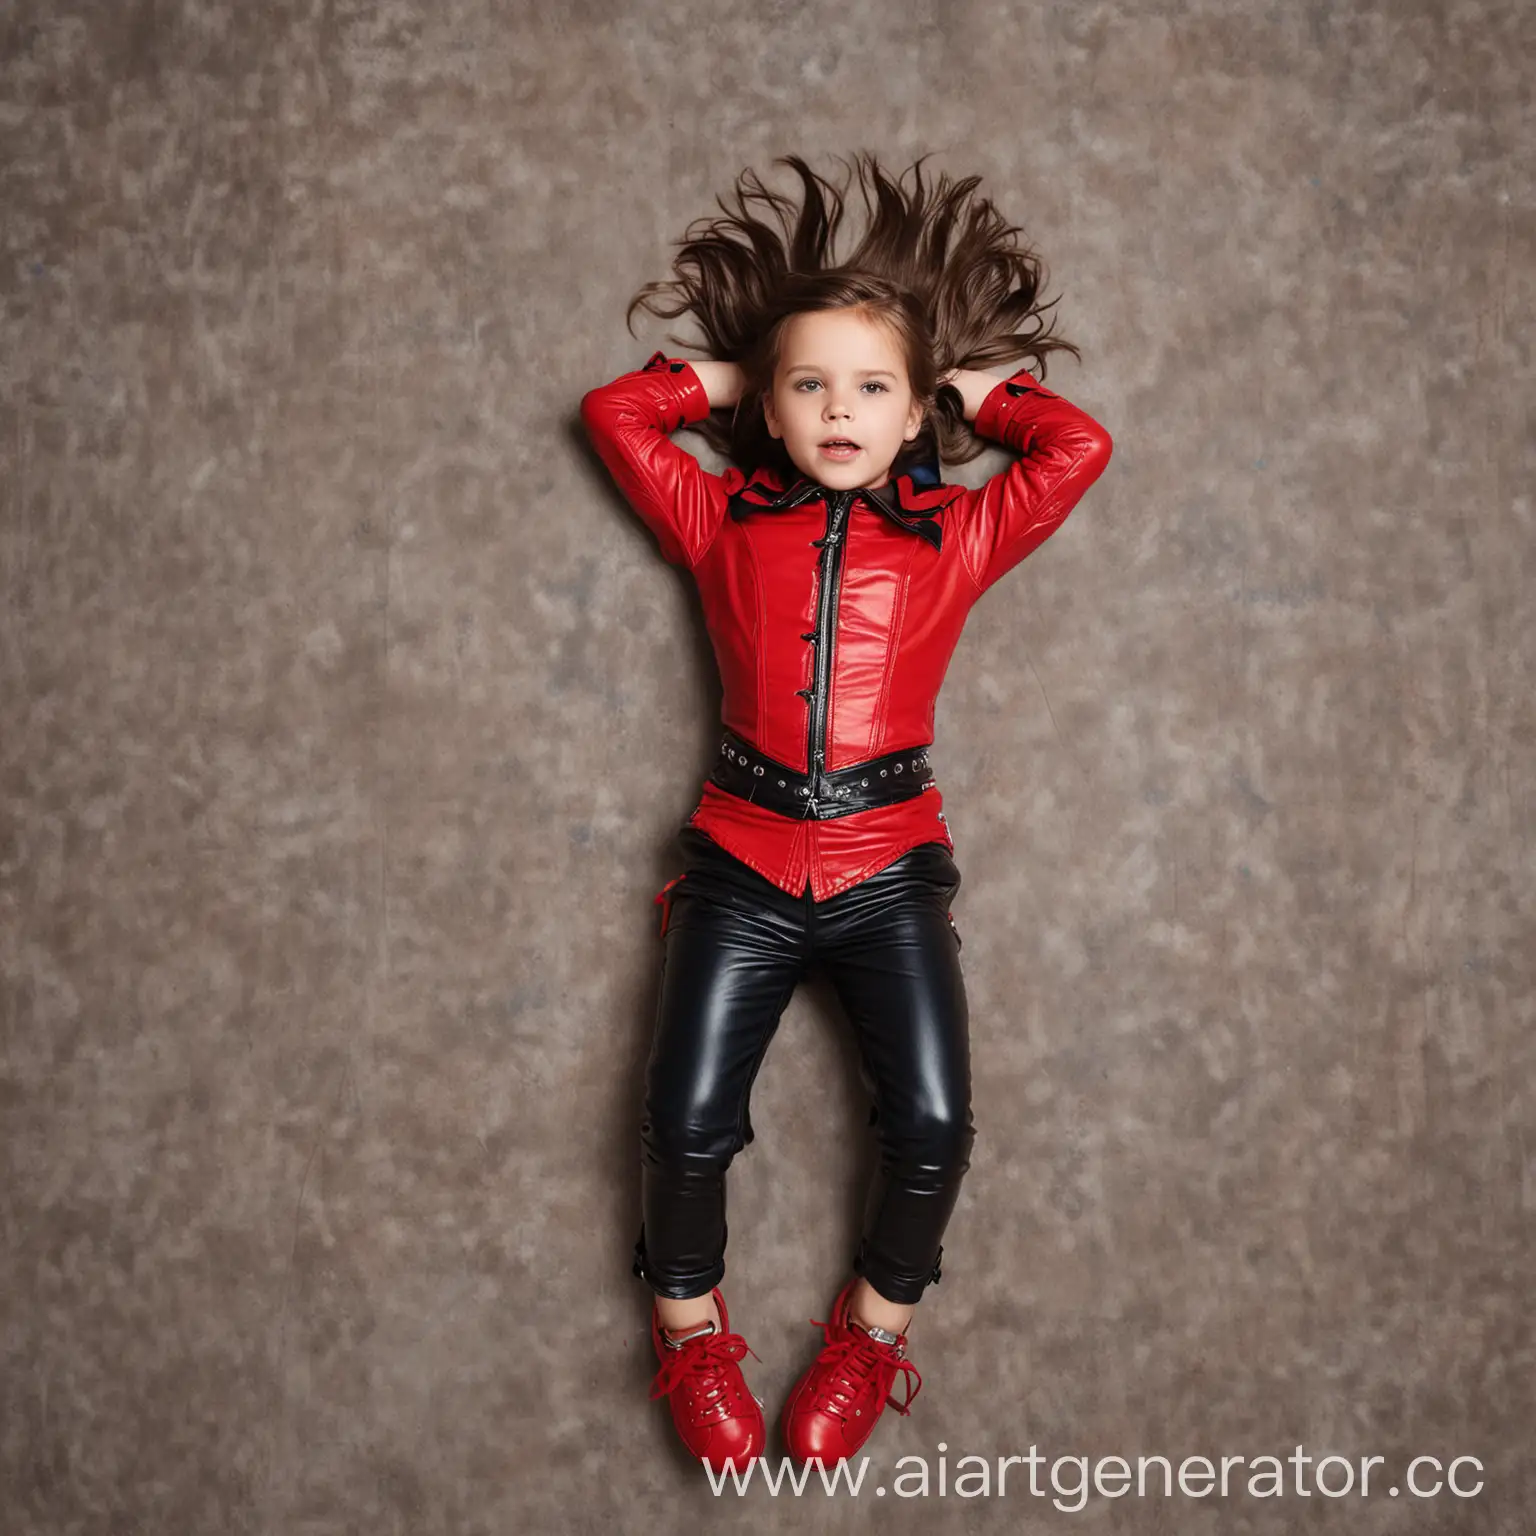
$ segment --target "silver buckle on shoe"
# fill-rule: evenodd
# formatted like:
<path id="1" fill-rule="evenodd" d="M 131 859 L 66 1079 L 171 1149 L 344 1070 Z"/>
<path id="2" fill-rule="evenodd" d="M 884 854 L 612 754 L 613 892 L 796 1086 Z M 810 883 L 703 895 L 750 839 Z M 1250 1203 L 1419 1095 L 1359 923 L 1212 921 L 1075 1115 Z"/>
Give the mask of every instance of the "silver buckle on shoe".
<path id="1" fill-rule="evenodd" d="M 879 1326 L 865 1326 L 866 1333 L 876 1341 L 889 1346 L 897 1346 L 897 1358 L 905 1358 L 906 1352 L 905 1347 L 901 1340 L 901 1336 L 889 1330 Z"/>
<path id="2" fill-rule="evenodd" d="M 696 1328 L 674 1339 L 663 1327 L 662 1332 L 663 1343 L 673 1349 L 680 1349 L 685 1344 L 695 1338 L 711 1334 L 716 1331 L 716 1323 L 712 1320 L 708 1320 Z"/>

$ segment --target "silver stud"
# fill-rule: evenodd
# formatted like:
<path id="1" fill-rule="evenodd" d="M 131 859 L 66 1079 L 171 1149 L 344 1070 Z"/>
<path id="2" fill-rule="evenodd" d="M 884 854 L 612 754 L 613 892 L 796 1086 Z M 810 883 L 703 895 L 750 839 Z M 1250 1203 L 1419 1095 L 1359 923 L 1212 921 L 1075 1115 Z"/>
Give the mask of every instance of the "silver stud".
<path id="1" fill-rule="evenodd" d="M 786 787 L 786 781 L 781 778 L 778 782 L 778 787 Z"/>
<path id="2" fill-rule="evenodd" d="M 864 778 L 860 781 L 862 786 L 868 786 L 869 782 L 869 778 Z"/>
<path id="3" fill-rule="evenodd" d="M 894 773 L 900 774 L 903 770 L 904 765 L 900 763 L 897 763 L 894 768 Z"/>
<path id="4" fill-rule="evenodd" d="M 881 776 L 887 776 L 887 770 L 883 769 L 881 771 Z"/>
<path id="5" fill-rule="evenodd" d="M 753 770 L 754 774 L 761 777 L 764 773 L 764 768 L 760 765 L 756 765 Z"/>

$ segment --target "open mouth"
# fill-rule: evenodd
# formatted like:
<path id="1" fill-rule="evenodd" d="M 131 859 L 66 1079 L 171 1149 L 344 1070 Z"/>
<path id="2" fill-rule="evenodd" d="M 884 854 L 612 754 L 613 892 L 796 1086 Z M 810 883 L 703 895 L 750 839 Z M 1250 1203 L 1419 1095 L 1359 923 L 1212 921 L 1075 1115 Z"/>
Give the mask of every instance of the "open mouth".
<path id="1" fill-rule="evenodd" d="M 822 441 L 819 446 L 822 453 L 833 458 L 849 458 L 861 451 L 859 445 L 847 439 L 836 438 Z"/>

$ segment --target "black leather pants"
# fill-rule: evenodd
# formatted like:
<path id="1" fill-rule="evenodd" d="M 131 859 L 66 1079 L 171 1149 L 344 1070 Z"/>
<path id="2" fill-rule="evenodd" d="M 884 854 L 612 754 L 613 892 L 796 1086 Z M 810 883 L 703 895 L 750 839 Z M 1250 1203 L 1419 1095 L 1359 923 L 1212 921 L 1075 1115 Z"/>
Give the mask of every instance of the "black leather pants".
<path id="1" fill-rule="evenodd" d="M 685 826 L 679 835 L 686 861 L 664 922 L 662 979 L 655 1036 L 648 1065 L 642 1130 L 643 1216 L 632 1268 L 659 1296 L 685 1298 L 706 1294 L 723 1279 L 726 1237 L 725 1172 L 736 1154 L 752 1140 L 748 1096 L 777 1024 L 799 981 L 817 964 L 827 972 L 858 1037 L 864 1084 L 871 1092 L 880 1157 L 853 1266 L 885 1299 L 912 1304 L 940 1277 L 941 1237 L 955 1204 L 973 1145 L 967 1001 L 959 958 L 960 939 L 947 914 L 962 876 L 943 844 L 922 844 L 855 886 L 823 902 L 790 895 L 719 847 L 699 829 Z"/>

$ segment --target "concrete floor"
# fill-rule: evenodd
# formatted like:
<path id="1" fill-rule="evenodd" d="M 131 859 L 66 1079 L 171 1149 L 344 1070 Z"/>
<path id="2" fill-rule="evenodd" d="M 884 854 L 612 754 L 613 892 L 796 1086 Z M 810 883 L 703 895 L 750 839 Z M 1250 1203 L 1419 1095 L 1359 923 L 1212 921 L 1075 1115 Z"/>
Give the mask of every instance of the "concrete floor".
<path id="1" fill-rule="evenodd" d="M 1536 246 L 1529 4 L 1343 4 L 553 5 L 363 0 L 21 2 L 0 12 L 0 1107 L 0 1529 L 32 1533 L 421 1533 L 865 1529 L 875 1482 L 885 1531 L 1525 1533 L 1532 1503 L 1536 749 L 1531 318 Z M 1062 332 L 1084 349 L 1049 378 L 1110 428 L 1116 457 L 1063 530 L 976 608 L 943 692 L 934 761 L 956 840 L 976 1082 L 977 1153 L 911 1342 L 925 1385 L 909 1417 L 883 1416 L 862 1495 L 713 1496 L 652 1401 L 647 1292 L 628 1270 L 639 1200 L 638 1109 L 660 958 L 653 904 L 714 749 L 718 687 L 693 592 L 618 497 L 576 420 L 580 394 L 672 342 L 624 305 L 743 167 L 861 149 L 982 178 L 1046 256 Z M 825 986 L 795 997 L 752 1097 L 757 1140 L 731 1171 L 727 1298 L 771 1415 L 812 1356 L 852 1243 L 872 1156 L 846 1024 Z M 1351 1459 L 1352 1493 L 1260 1496 L 1239 1464 L 1226 1495 L 1076 1496 L 1068 1457 L 1293 1457 Z M 1459 1457 L 1470 1496 L 1409 1494 L 1407 1463 Z M 1045 1463 L 981 1494 L 974 1463 L 1034 1448 Z"/>

